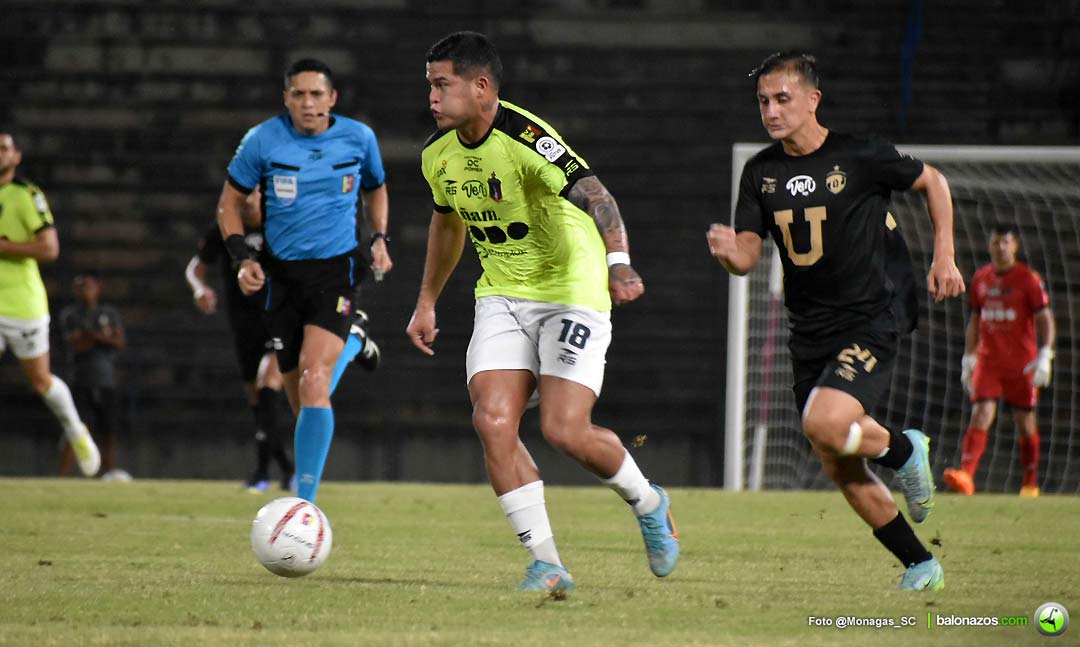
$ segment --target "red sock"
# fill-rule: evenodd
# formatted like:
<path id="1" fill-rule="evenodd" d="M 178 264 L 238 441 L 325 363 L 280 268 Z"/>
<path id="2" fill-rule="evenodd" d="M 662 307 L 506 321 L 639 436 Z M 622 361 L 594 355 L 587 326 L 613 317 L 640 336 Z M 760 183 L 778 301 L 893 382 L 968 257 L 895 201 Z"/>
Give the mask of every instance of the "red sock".
<path id="1" fill-rule="evenodd" d="M 962 442 L 962 452 L 961 465 L 963 470 L 974 478 L 978 465 L 987 443 L 987 430 L 972 426 L 967 429 Z"/>
<path id="2" fill-rule="evenodd" d="M 1023 487 L 1032 487 L 1037 486 L 1037 474 L 1040 449 L 1040 438 L 1038 432 L 1035 431 L 1029 436 L 1020 435 L 1019 441 L 1021 462 L 1024 470 Z"/>

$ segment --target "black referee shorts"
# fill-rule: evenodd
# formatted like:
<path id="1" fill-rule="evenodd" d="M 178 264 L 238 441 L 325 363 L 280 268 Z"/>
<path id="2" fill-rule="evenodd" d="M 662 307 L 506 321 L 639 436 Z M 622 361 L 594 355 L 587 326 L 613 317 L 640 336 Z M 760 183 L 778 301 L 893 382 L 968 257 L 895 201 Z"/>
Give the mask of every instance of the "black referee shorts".
<path id="1" fill-rule="evenodd" d="M 852 395 L 861 403 L 865 412 L 870 413 L 887 390 L 890 384 L 900 337 L 895 330 L 865 329 L 836 337 L 819 347 L 822 351 L 820 355 L 809 357 L 791 355 L 794 380 L 793 390 L 800 415 L 804 411 L 809 395 L 813 388 L 820 386 L 831 387 Z"/>
<path id="2" fill-rule="evenodd" d="M 366 266 L 355 251 L 326 259 L 287 261 L 272 258 L 267 264 L 267 287 L 266 312 L 270 334 L 276 351 L 281 372 L 286 373 L 297 368 L 303 340 L 303 329 L 307 324 L 320 327 L 345 340 L 356 317 L 358 287 Z"/>

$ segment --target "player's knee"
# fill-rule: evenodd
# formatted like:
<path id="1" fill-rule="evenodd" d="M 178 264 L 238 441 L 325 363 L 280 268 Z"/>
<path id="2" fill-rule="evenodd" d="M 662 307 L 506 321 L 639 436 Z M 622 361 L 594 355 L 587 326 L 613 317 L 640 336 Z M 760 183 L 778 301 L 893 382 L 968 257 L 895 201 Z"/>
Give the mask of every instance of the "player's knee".
<path id="1" fill-rule="evenodd" d="M 546 442 L 554 448 L 565 454 L 574 455 L 577 444 L 585 439 L 586 435 L 591 431 L 589 422 L 564 410 L 558 411 L 544 411 L 541 415 L 541 432 Z"/>
<path id="2" fill-rule="evenodd" d="M 851 420 L 844 420 L 826 411 L 815 408 L 807 411 L 803 417 L 803 431 L 810 442 L 817 448 L 838 455 L 844 454 L 848 443 L 848 437 L 851 431 Z"/>
<path id="3" fill-rule="evenodd" d="M 503 408 L 486 404 L 479 401 L 474 407 L 472 417 L 474 427 L 485 446 L 492 446 L 499 443 L 499 439 L 513 440 L 516 447 L 518 418 L 510 411 Z"/>
<path id="4" fill-rule="evenodd" d="M 37 395 L 42 397 L 48 392 L 52 385 L 53 376 L 47 372 L 43 374 L 33 374 L 29 376 L 30 386 Z"/>
<path id="5" fill-rule="evenodd" d="M 320 365 L 303 370 L 299 382 L 299 395 L 302 406 L 328 406 L 331 371 Z"/>

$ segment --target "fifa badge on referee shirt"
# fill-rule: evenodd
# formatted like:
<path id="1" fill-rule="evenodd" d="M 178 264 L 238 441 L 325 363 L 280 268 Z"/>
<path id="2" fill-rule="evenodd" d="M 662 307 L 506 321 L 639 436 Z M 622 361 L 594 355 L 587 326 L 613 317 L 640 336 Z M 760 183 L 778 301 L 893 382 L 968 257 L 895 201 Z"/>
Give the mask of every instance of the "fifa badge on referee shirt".
<path id="1" fill-rule="evenodd" d="M 501 181 L 496 176 L 495 172 L 492 172 L 491 177 L 488 179 L 489 195 L 494 201 L 498 202 L 502 200 Z"/>

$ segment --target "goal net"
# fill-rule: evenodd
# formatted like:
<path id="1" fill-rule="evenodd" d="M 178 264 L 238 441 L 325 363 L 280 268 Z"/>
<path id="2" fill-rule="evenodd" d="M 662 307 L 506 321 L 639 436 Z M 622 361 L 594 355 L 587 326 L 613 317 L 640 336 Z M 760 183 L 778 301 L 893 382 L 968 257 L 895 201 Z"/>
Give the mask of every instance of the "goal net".
<path id="1" fill-rule="evenodd" d="M 1057 324 L 1056 357 L 1050 386 L 1041 392 L 1036 414 L 1041 438 L 1039 485 L 1044 493 L 1080 493 L 1080 350 L 1080 185 L 1080 148 L 899 146 L 900 150 L 936 166 L 949 180 L 955 207 L 956 262 L 968 284 L 975 270 L 989 262 L 988 237 L 994 223 L 1013 222 L 1020 231 L 1022 259 L 1043 276 Z M 725 447 L 725 488 L 736 490 L 770 488 L 803 489 L 831 486 L 801 431 L 793 397 L 786 311 L 783 307 L 780 260 L 772 240 L 766 240 L 760 263 L 747 277 L 730 277 Z M 965 296 L 934 305 L 926 290 L 926 276 L 933 252 L 933 230 L 920 192 L 893 194 L 891 211 L 908 243 L 921 296 L 919 329 L 901 342 L 890 390 L 872 414 L 889 429 L 921 428 L 930 435 L 932 467 L 940 489 L 943 469 L 959 465 L 962 439 L 972 411 L 959 377 L 968 311 Z M 1009 407 L 1001 402 L 975 481 L 977 491 L 1017 493 L 1022 479 L 1017 434 Z M 738 196 L 738 180 L 745 163 L 763 144 L 736 144 L 733 150 L 733 196 Z M 893 472 L 884 469 L 878 473 L 889 484 Z"/>

